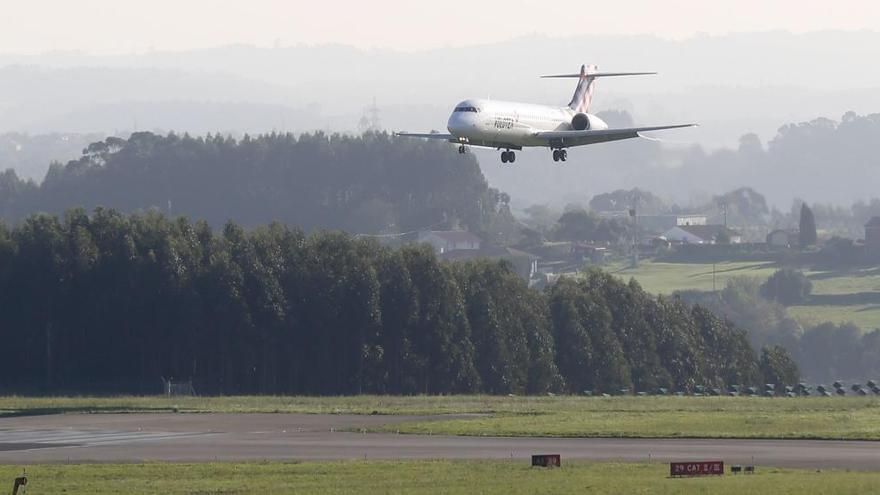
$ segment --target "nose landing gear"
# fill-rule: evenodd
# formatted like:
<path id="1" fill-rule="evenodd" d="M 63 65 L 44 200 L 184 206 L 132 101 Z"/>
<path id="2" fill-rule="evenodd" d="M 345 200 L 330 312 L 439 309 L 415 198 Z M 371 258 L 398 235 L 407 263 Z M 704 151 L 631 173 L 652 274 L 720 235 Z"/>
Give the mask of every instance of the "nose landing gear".
<path id="1" fill-rule="evenodd" d="M 465 145 L 460 145 L 458 149 L 459 154 L 464 154 L 468 151 Z"/>
<path id="2" fill-rule="evenodd" d="M 553 158 L 554 162 L 562 161 L 566 161 L 567 159 L 567 150 L 561 149 L 555 149 L 552 153 Z"/>
<path id="3" fill-rule="evenodd" d="M 514 163 L 516 159 L 516 157 L 515 152 L 508 150 L 507 151 L 503 151 L 501 154 L 501 162 L 504 163 Z"/>

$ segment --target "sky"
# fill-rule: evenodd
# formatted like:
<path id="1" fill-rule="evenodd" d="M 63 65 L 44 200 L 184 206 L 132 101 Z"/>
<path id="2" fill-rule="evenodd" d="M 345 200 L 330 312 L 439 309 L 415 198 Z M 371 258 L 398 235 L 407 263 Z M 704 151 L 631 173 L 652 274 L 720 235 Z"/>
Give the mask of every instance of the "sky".
<path id="1" fill-rule="evenodd" d="M 800 32 L 823 30 L 880 30 L 880 3 L 875 0 L 847 0 L 835 2 L 808 0 L 619 0 L 612 2 L 576 0 L 377 0 L 363 1 L 241 0 L 151 0 L 147 2 L 126 0 L 0 0 L 0 53 L 30 54 L 71 50 L 100 54 L 143 52 L 151 50 L 186 50 L 241 43 L 260 46 L 339 43 L 363 49 L 393 49 L 407 51 L 487 43 L 532 35 L 565 37 L 587 34 L 644 34 L 677 39 L 695 36 L 773 30 Z"/>

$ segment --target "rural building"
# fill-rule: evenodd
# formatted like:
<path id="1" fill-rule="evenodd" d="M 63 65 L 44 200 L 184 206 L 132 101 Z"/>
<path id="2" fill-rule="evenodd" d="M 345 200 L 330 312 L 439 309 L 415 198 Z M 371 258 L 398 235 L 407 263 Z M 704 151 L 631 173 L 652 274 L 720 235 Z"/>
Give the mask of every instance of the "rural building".
<path id="1" fill-rule="evenodd" d="M 654 249 L 667 249 L 671 247 L 670 241 L 666 238 L 662 236 L 656 236 L 643 241 L 643 246 L 645 246 Z"/>
<path id="2" fill-rule="evenodd" d="M 865 246 L 868 253 L 875 254 L 880 253 L 880 216 L 874 216 L 865 224 Z"/>
<path id="3" fill-rule="evenodd" d="M 543 260 L 557 260 L 569 258 L 573 251 L 573 242 L 569 241 L 544 241 L 539 249 L 534 250 Z"/>
<path id="4" fill-rule="evenodd" d="M 682 226 L 675 226 L 663 233 L 663 237 L 670 242 L 692 244 L 715 244 L 717 240 L 722 233 L 726 233 L 732 244 L 738 244 L 742 242 L 742 237 L 740 233 L 721 225 L 686 225 Z"/>
<path id="5" fill-rule="evenodd" d="M 604 262 L 607 257 L 611 254 L 606 246 L 583 242 L 573 242 L 571 248 L 571 254 L 575 256 L 578 259 L 586 261 L 588 260 L 594 264 L 600 264 Z"/>
<path id="6" fill-rule="evenodd" d="M 707 225 L 707 216 L 696 214 L 682 214 L 680 215 L 640 215 L 638 218 L 638 223 L 641 228 L 649 232 L 664 232 L 677 226 Z"/>
<path id="7" fill-rule="evenodd" d="M 465 231 L 421 231 L 418 236 L 418 242 L 430 244 L 434 249 L 436 253 L 441 254 L 451 251 L 462 250 L 479 250 L 481 246 L 481 239 L 475 235 Z"/>
<path id="8" fill-rule="evenodd" d="M 438 256 L 440 260 L 456 261 L 480 258 L 496 260 L 505 260 L 511 263 L 514 270 L 518 275 L 527 281 L 537 276 L 539 257 L 531 253 L 508 247 L 496 247 L 494 248 L 484 248 L 476 250 L 470 249 L 462 249 L 447 251 L 442 253 Z"/>
<path id="9" fill-rule="evenodd" d="M 799 231 L 796 229 L 779 229 L 771 231 L 767 236 L 766 242 L 769 246 L 778 247 L 788 247 L 797 246 L 799 243 Z"/>
<path id="10" fill-rule="evenodd" d="M 617 220 L 627 219 L 631 218 L 630 210 L 613 210 L 593 211 L 599 218 L 608 219 L 619 219 Z"/>

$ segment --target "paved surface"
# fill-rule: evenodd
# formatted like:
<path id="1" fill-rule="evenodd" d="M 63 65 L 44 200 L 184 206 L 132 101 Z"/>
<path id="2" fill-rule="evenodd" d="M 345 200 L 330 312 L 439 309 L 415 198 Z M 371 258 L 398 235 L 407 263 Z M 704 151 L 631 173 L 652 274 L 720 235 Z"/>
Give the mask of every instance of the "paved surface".
<path id="1" fill-rule="evenodd" d="M 0 463 L 15 463 L 160 460 L 185 461 L 275 459 L 430 458 L 465 458 L 526 459 L 533 453 L 560 453 L 563 457 L 596 460 L 660 461 L 721 459 L 728 463 L 754 463 L 761 465 L 819 468 L 880 469 L 880 442 L 780 440 L 601 439 L 506 438 L 486 437 L 425 436 L 394 434 L 367 434 L 339 431 L 421 419 L 426 417 L 281 414 L 82 414 L 0 418 Z"/>

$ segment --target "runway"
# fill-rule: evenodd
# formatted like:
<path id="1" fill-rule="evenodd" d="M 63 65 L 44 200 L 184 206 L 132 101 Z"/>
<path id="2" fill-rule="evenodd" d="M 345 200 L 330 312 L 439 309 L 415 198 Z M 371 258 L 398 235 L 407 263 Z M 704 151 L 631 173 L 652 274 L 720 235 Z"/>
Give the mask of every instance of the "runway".
<path id="1" fill-rule="evenodd" d="M 637 461 L 712 460 L 763 466 L 880 470 L 880 442 L 791 440 L 619 439 L 586 439 L 432 436 L 351 432 L 359 429 L 433 417 L 284 414 L 71 414 L 0 419 L 0 463 L 15 464 L 72 462 L 209 461 L 337 459 L 404 459 L 427 458 L 496 459 L 527 459 L 534 453 L 559 453 L 566 459 Z"/>

